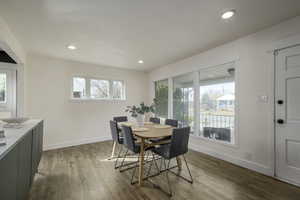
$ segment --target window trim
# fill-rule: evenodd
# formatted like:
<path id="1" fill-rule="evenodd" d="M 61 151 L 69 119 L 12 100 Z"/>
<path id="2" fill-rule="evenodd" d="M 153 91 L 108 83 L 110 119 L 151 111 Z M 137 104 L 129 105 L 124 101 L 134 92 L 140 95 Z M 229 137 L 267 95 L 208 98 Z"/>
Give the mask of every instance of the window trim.
<path id="1" fill-rule="evenodd" d="M 218 143 L 225 144 L 231 146 L 236 146 L 236 125 L 237 127 L 236 120 L 237 113 L 236 102 L 236 81 L 235 76 L 232 78 L 225 79 L 223 78 L 218 79 L 216 78 L 215 80 L 211 80 L 211 82 L 207 81 L 205 81 L 205 84 L 201 84 L 201 81 L 199 81 L 199 85 L 198 89 L 200 92 L 200 87 L 202 86 L 206 86 L 216 84 L 228 83 L 233 82 L 234 84 L 235 95 L 234 112 L 234 126 L 233 137 L 232 137 L 234 141 L 233 142 L 229 142 L 207 138 L 203 136 L 203 132 L 200 131 L 200 127 L 197 133 L 197 135 L 194 134 L 195 137 L 198 137 L 205 140 L 206 141 L 216 142 Z M 200 106 L 200 95 L 199 97 L 199 108 Z M 199 113 L 200 115 L 200 110 Z M 199 121 L 198 123 L 200 124 Z"/>
<path id="2" fill-rule="evenodd" d="M 110 79 L 98 77 L 94 77 L 77 75 L 72 75 L 70 80 L 71 84 L 70 91 L 70 100 L 75 102 L 86 101 L 125 101 L 127 100 L 126 89 L 126 84 L 124 80 L 114 79 Z M 107 98 L 91 98 L 91 83 L 90 85 L 91 80 L 102 80 L 109 81 L 109 97 Z M 82 98 L 74 98 L 73 95 L 73 89 L 74 85 L 73 84 L 73 79 L 76 78 L 81 78 L 85 79 L 85 83 L 86 89 L 85 87 L 86 92 L 86 96 Z M 113 81 L 119 81 L 123 83 L 123 88 L 122 88 L 124 92 L 123 98 L 120 99 L 112 98 L 113 86 Z"/>
<path id="3" fill-rule="evenodd" d="M 190 73 L 194 73 L 194 88 L 196 88 L 194 96 L 195 116 L 194 118 L 195 122 L 194 129 L 194 134 L 190 135 L 193 138 L 201 140 L 204 142 L 208 142 L 212 144 L 218 144 L 233 148 L 238 148 L 239 146 L 239 99 L 238 95 L 239 91 L 239 69 L 237 65 L 238 63 L 238 59 L 234 59 L 229 61 L 225 63 L 204 67 L 198 67 L 194 70 L 189 71 L 171 76 L 163 77 L 156 79 L 152 81 L 153 85 L 153 95 L 155 98 L 155 82 L 157 81 L 169 79 L 169 85 L 168 107 L 169 107 L 168 118 L 173 118 L 173 79 L 179 76 L 184 75 Z M 207 138 L 202 137 L 200 134 L 195 134 L 195 133 L 199 133 L 199 114 L 200 102 L 199 95 L 200 95 L 199 91 L 199 87 L 207 84 L 207 81 L 199 81 L 199 73 L 203 72 L 214 71 L 223 67 L 229 68 L 232 67 L 235 69 L 235 74 L 233 78 L 228 78 L 228 79 L 224 77 L 224 82 L 227 79 L 228 82 L 235 81 L 235 107 L 234 114 L 235 112 L 234 123 L 234 143 L 224 142 L 216 140 L 212 140 Z"/>

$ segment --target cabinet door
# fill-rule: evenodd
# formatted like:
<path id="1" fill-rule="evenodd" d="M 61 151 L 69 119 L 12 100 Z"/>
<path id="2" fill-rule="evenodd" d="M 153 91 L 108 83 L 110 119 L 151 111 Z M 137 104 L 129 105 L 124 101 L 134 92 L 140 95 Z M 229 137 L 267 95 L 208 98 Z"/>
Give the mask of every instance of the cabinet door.
<path id="1" fill-rule="evenodd" d="M 16 193 L 17 195 L 17 185 L 18 159 L 18 155 L 19 151 L 18 146 L 15 146 L 7 155 L 6 153 L 5 157 L 0 160 L 0 199 L 3 200 L 16 200 L 17 198 Z"/>
<path id="2" fill-rule="evenodd" d="M 17 192 L 17 198 L 18 200 L 22 200 L 26 199 L 27 196 L 30 188 L 31 182 L 31 156 L 32 132 L 30 132 L 26 134 L 26 135 L 20 142 L 18 145 L 19 151 L 18 165 Z"/>
<path id="3" fill-rule="evenodd" d="M 37 128 L 38 130 L 38 139 L 39 137 L 38 142 L 38 163 L 39 165 L 42 156 L 43 148 L 43 122 L 40 122 Z"/>
<path id="4" fill-rule="evenodd" d="M 37 171 L 38 161 L 38 138 L 39 140 L 37 130 L 35 127 L 32 131 L 32 156 L 31 173 L 31 182 L 33 182 L 34 176 Z"/>
<path id="5" fill-rule="evenodd" d="M 34 177 L 34 176 L 38 169 L 39 164 L 41 159 L 43 148 L 43 122 L 41 122 L 33 129 L 32 134 L 32 176 L 31 178 L 33 181 Z"/>

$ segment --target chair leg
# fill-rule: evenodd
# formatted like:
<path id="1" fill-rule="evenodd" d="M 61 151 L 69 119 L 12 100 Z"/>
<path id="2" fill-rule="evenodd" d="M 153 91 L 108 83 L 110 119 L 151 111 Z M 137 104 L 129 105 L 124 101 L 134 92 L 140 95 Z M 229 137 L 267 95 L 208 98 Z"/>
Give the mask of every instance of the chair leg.
<path id="1" fill-rule="evenodd" d="M 117 145 L 117 141 L 116 143 L 114 140 L 113 145 L 111 156 L 109 159 L 113 159 L 114 158 L 115 150 Z"/>
<path id="2" fill-rule="evenodd" d="M 128 148 L 125 154 L 121 164 L 119 168 L 120 171 L 120 173 L 124 164 L 124 162 L 128 153 L 129 149 L 128 151 Z"/>
<path id="3" fill-rule="evenodd" d="M 154 156 L 151 162 L 147 173 L 146 176 L 147 178 L 149 175 L 153 164 L 154 158 Z M 153 156 L 153 155 L 152 154 L 152 156 Z"/>
<path id="4" fill-rule="evenodd" d="M 123 146 L 122 146 L 119 151 L 118 155 L 115 162 L 115 167 L 114 168 L 116 169 L 120 167 L 118 165 L 117 167 L 118 160 L 120 156 L 123 149 Z"/>
<path id="5" fill-rule="evenodd" d="M 168 196 L 172 196 L 172 190 L 169 178 L 169 173 L 168 175 L 169 171 L 168 169 L 169 169 L 171 159 L 168 161 L 168 165 L 166 167 L 167 171 L 166 169 L 166 176 L 168 184 L 169 192 L 168 194 L 170 195 Z"/>
<path id="6" fill-rule="evenodd" d="M 159 168 L 155 158 L 155 154 L 152 152 L 154 163 L 156 167 L 158 172 L 156 173 L 159 174 L 160 172 L 160 168 Z"/>
<path id="7" fill-rule="evenodd" d="M 138 169 L 138 163 L 140 162 L 136 162 L 136 164 L 133 170 L 133 171 L 130 183 L 133 185 L 134 184 L 133 180 L 136 172 L 137 167 Z M 139 158 L 138 157 L 138 159 L 139 159 Z"/>
<path id="8" fill-rule="evenodd" d="M 193 183 L 193 179 L 189 168 L 188 164 L 184 155 L 183 156 L 184 160 L 189 173 L 191 179 L 190 180 L 191 185 Z"/>
<path id="9" fill-rule="evenodd" d="M 184 156 L 183 154 L 183 156 L 185 163 L 185 164 L 187 168 L 189 173 L 190 179 L 187 178 L 179 174 L 182 172 L 180 171 L 176 173 L 174 171 L 170 170 L 179 166 L 170 167 L 172 168 L 170 168 L 169 166 L 167 170 L 173 174 L 192 184 L 193 184 L 193 179 L 189 168 L 186 160 Z"/>

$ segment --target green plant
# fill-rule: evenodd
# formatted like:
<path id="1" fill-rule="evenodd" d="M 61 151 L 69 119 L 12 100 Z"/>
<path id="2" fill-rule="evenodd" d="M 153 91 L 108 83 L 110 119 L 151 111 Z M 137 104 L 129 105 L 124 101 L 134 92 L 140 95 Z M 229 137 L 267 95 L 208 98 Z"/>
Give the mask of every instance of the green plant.
<path id="1" fill-rule="evenodd" d="M 131 106 L 127 106 L 127 107 L 125 111 L 126 112 L 130 113 L 132 117 L 136 117 L 139 115 L 137 114 L 144 115 L 146 113 L 150 113 L 150 112 L 154 113 L 155 111 L 155 106 L 156 105 L 152 104 L 149 106 L 145 105 L 145 103 L 143 102 L 138 106 L 134 106 L 136 105 Z"/>

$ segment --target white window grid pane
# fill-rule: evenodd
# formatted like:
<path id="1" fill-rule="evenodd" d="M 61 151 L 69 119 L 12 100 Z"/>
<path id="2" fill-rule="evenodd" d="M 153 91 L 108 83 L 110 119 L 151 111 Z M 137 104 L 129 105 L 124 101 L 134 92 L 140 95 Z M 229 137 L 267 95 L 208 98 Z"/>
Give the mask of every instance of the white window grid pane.
<path id="1" fill-rule="evenodd" d="M 82 98 L 86 97 L 86 82 L 85 78 L 78 77 L 74 77 L 73 80 L 73 90 L 72 92 L 73 98 Z"/>
<path id="2" fill-rule="evenodd" d="M 200 120 L 199 124 L 200 130 L 200 135 L 206 138 L 214 140 L 219 140 L 223 142 L 232 143 L 233 141 L 235 118 L 235 108 L 234 104 L 235 98 L 235 82 L 221 82 L 219 83 L 215 83 L 203 85 L 199 87 L 200 91 Z"/>
<path id="3" fill-rule="evenodd" d="M 91 98 L 98 99 L 108 99 L 110 96 L 110 84 L 108 80 L 101 80 L 91 79 L 90 82 L 90 94 Z"/>
<path id="4" fill-rule="evenodd" d="M 118 99 L 120 100 L 125 99 L 125 91 L 124 82 L 122 81 L 112 81 L 112 98 L 114 99 Z"/>
<path id="5" fill-rule="evenodd" d="M 168 118 L 168 96 L 169 90 L 168 79 L 164 79 L 166 80 L 160 80 L 155 82 L 155 99 L 157 100 L 156 111 L 156 116 L 164 119 Z"/>

